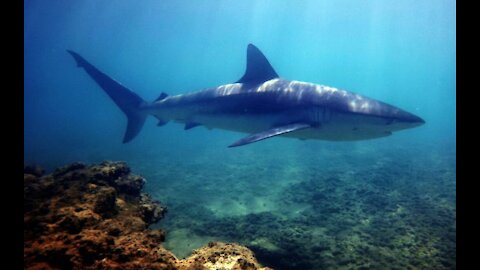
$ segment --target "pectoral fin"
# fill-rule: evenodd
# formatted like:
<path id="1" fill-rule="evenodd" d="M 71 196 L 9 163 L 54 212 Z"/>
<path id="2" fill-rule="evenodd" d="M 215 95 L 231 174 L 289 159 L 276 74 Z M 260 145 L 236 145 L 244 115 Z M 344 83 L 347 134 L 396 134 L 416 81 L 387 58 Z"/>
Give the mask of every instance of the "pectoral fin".
<path id="1" fill-rule="evenodd" d="M 235 147 L 245 145 L 272 137 L 299 130 L 307 128 L 309 128 L 312 126 L 310 124 L 302 123 L 293 123 L 295 124 L 291 124 L 277 127 L 261 132 L 253 134 L 241 139 L 230 145 L 227 147 Z"/>

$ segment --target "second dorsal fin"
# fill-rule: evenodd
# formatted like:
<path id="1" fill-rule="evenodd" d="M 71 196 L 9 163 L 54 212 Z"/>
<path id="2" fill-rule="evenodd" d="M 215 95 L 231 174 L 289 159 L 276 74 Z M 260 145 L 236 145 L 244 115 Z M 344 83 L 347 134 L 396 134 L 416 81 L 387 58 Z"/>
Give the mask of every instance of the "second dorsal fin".
<path id="1" fill-rule="evenodd" d="M 263 54 L 257 47 L 250 43 L 247 48 L 247 64 L 245 73 L 242 78 L 237 81 L 237 83 L 254 84 L 259 84 L 272 79 L 279 77 L 267 59 Z"/>
<path id="2" fill-rule="evenodd" d="M 164 99 L 169 96 L 167 95 L 169 94 L 167 94 L 163 92 L 162 92 L 157 99 L 156 98 L 154 102 L 163 100 Z"/>

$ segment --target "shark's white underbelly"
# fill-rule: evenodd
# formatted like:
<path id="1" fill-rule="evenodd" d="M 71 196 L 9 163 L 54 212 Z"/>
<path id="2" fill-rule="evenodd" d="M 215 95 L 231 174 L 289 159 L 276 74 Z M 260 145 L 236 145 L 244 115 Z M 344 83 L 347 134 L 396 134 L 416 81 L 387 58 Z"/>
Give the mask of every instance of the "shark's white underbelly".
<path id="1" fill-rule="evenodd" d="M 302 139 L 313 139 L 339 141 L 359 140 L 370 139 L 388 136 L 392 133 L 385 130 L 382 125 L 378 125 L 377 119 L 366 117 L 361 115 L 357 115 L 338 113 L 332 113 L 328 120 L 314 127 L 287 133 L 280 136 Z M 233 115 L 225 114 L 221 115 L 213 114 L 200 114 L 189 117 L 188 121 L 176 119 L 181 123 L 190 122 L 200 124 L 210 129 L 214 128 L 251 134 L 265 131 L 274 127 L 296 122 L 296 115 L 289 116 L 284 114 L 257 114 Z"/>

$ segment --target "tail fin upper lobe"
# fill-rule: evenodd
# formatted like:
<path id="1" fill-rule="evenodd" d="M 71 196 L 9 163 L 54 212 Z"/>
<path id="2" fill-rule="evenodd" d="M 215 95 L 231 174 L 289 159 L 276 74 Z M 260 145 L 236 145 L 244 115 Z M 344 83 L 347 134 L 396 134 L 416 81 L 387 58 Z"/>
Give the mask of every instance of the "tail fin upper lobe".
<path id="1" fill-rule="evenodd" d="M 75 60 L 78 67 L 82 67 L 112 99 L 126 115 L 128 119 L 127 129 L 124 136 L 123 143 L 127 143 L 137 136 L 144 124 L 148 114 L 140 109 L 142 105 L 147 104 L 144 100 L 136 94 L 96 68 L 96 67 L 91 64 L 78 54 L 72 51 L 68 50 L 66 51 L 71 54 Z"/>

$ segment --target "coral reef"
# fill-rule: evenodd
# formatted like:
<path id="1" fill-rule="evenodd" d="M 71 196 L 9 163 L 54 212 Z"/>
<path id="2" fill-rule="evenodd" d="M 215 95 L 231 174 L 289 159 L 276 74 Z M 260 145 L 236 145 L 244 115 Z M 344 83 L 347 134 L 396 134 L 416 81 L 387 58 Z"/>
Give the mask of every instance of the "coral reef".
<path id="1" fill-rule="evenodd" d="M 145 181 L 142 177 L 130 174 L 130 168 L 123 162 L 104 162 L 99 165 L 88 166 L 81 163 L 75 163 L 58 169 L 46 176 L 39 166 L 25 166 L 24 171 L 24 269 L 177 269 L 181 270 L 194 269 L 267 269 L 260 266 L 249 249 L 235 244 L 211 243 L 206 247 L 197 250 L 188 259 L 180 260 L 160 244 L 166 239 L 165 234 L 161 229 L 149 229 L 150 225 L 160 220 L 166 212 L 166 208 L 153 201 L 149 195 L 141 192 Z"/>

